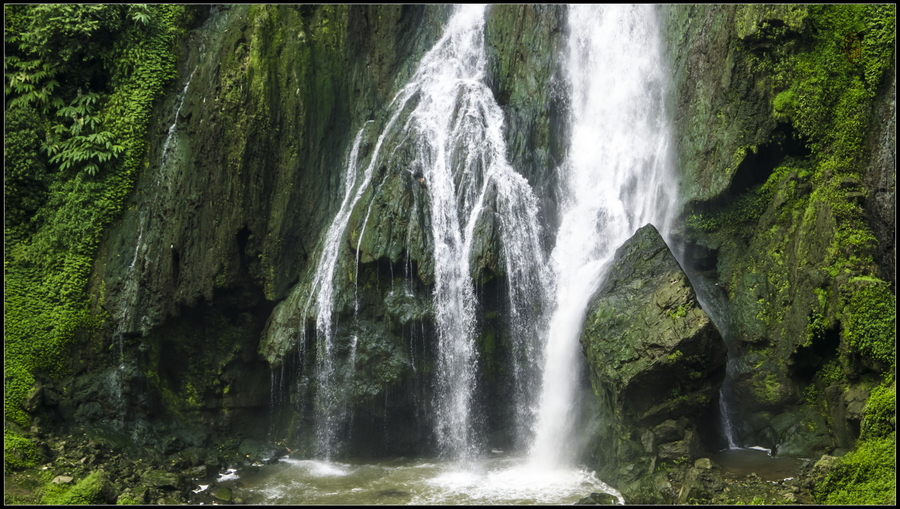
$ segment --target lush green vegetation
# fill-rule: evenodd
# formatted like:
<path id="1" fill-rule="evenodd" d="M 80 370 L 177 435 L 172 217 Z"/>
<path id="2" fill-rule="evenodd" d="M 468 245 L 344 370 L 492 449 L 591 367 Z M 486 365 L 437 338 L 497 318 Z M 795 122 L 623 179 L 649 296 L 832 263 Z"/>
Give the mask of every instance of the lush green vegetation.
<path id="1" fill-rule="evenodd" d="M 896 333 L 896 300 L 887 285 L 875 279 L 874 284 L 867 285 L 853 292 L 845 309 L 845 336 L 851 348 L 863 356 L 879 361 L 886 366 L 891 366 L 895 365 L 896 349 L 895 345 Z"/>
<path id="2" fill-rule="evenodd" d="M 56 377 L 65 371 L 67 350 L 77 331 L 94 329 L 97 325 L 89 313 L 86 287 L 92 261 L 102 231 L 122 209 L 124 201 L 146 161 L 148 142 L 146 135 L 154 102 L 175 77 L 176 45 L 191 12 L 180 5 L 66 5 L 5 5 L 5 73 L 6 117 L 4 157 L 6 169 L 5 278 L 5 419 L 26 427 L 28 418 L 21 405 L 34 383 L 35 372 Z M 4 442 L 7 455 L 23 443 L 7 435 Z"/>
<path id="3" fill-rule="evenodd" d="M 892 432 L 888 436 L 862 441 L 858 445 L 856 449 L 840 459 L 824 480 L 814 489 L 818 503 L 846 505 L 877 504 L 893 505 L 896 501 L 896 472 L 895 468 L 896 448 L 896 434 Z"/>
<path id="4" fill-rule="evenodd" d="M 20 436 L 8 429 L 4 429 L 5 452 L 4 457 L 4 471 L 7 472 L 36 466 L 40 460 L 40 454 L 35 444 L 27 439 Z"/>
<path id="5" fill-rule="evenodd" d="M 41 501 L 42 504 L 53 505 L 87 505 L 100 504 L 105 503 L 100 493 L 107 482 L 106 474 L 101 470 L 97 470 L 75 484 L 76 485 L 70 487 L 62 484 L 56 485 L 49 483 L 45 485 Z"/>
<path id="6" fill-rule="evenodd" d="M 708 234 L 734 252 L 718 266 L 733 299 L 737 292 L 749 291 L 746 274 L 765 274 L 765 297 L 756 302 L 756 317 L 768 338 L 781 345 L 802 336 L 801 346 L 824 340 L 827 330 L 840 330 L 842 344 L 841 357 L 826 364 L 817 376 L 822 386 L 810 385 L 803 395 L 810 404 L 824 404 L 819 388 L 848 381 L 840 365 L 875 371 L 888 382 L 873 390 L 867 404 L 862 436 L 856 450 L 842 459 L 817 494 L 822 503 L 894 503 L 895 480 L 895 435 L 893 374 L 896 352 L 896 300 L 887 282 L 880 280 L 874 257 L 877 243 L 863 208 L 863 174 L 874 101 L 893 68 L 896 8 L 892 5 L 810 5 L 774 15 L 756 15 L 767 6 L 743 6 L 743 20 L 761 20 L 756 30 L 744 26 L 741 53 L 760 87 L 768 88 L 772 103 L 771 119 L 789 125 L 798 142 L 805 144 L 810 153 L 787 158 L 774 169 L 763 186 L 752 188 L 717 213 L 691 216 L 686 225 L 697 233 Z M 746 245 L 735 239 L 749 238 Z"/>
<path id="7" fill-rule="evenodd" d="M 728 227 L 738 227 L 756 222 L 765 210 L 771 199 L 772 193 L 770 187 L 756 186 L 739 196 L 725 208 L 713 214 L 696 213 L 689 215 L 686 221 L 687 226 L 693 229 L 706 232 L 712 232 Z"/>

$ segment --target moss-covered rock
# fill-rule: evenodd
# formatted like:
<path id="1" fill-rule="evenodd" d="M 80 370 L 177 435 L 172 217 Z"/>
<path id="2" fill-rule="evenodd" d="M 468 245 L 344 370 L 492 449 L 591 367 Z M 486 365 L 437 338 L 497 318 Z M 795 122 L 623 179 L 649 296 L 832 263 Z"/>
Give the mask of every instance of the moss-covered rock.
<path id="1" fill-rule="evenodd" d="M 707 255 L 701 262 L 728 295 L 727 340 L 732 358 L 728 384 L 739 424 L 739 440 L 747 445 L 784 440 L 779 449 L 785 454 L 812 455 L 833 447 L 850 447 L 859 433 L 858 399 L 843 397 L 849 391 L 868 390 L 890 366 L 895 335 L 884 326 L 893 322 L 893 297 L 884 278 L 894 271 L 884 257 L 892 244 L 878 238 L 890 222 L 883 217 L 892 181 L 884 169 L 884 152 L 892 140 L 883 129 L 889 124 L 892 54 L 893 9 L 870 6 L 744 6 L 731 10 L 711 6 L 690 11 L 697 16 L 685 18 L 687 7 L 669 8 L 669 27 L 709 25 L 717 19 L 726 23 L 718 30 L 702 31 L 691 47 L 673 46 L 675 61 L 695 66 L 700 83 L 677 83 L 676 111 L 691 112 L 683 118 L 676 114 L 676 126 L 711 118 L 712 104 L 721 104 L 719 120 L 726 128 L 681 129 L 677 146 L 690 181 L 684 199 L 697 201 L 686 208 L 687 240 Z M 842 41 L 854 34 L 860 36 L 864 62 L 856 61 Z M 776 421 L 798 432 L 812 426 L 818 430 L 796 434 L 775 432 L 769 425 Z M 745 115 L 731 116 L 737 104 L 751 105 Z M 736 156 L 732 163 L 720 157 L 722 147 Z M 722 70 L 720 76 L 704 76 L 711 66 Z M 881 214 L 868 201 L 879 195 Z M 829 431 L 820 431 L 823 420 Z"/>
<path id="2" fill-rule="evenodd" d="M 651 224 L 643 227 L 617 251 L 605 280 L 589 307 L 581 340 L 590 367 L 592 384 L 600 402 L 599 420 L 605 428 L 593 437 L 592 457 L 602 478 L 612 481 L 627 499 L 646 490 L 646 501 L 667 499 L 648 483 L 657 461 L 690 462 L 702 456 L 704 449 L 700 433 L 712 434 L 716 431 L 710 427 L 719 387 L 724 376 L 726 349 L 720 334 L 698 303 L 693 288 L 664 241 Z"/>

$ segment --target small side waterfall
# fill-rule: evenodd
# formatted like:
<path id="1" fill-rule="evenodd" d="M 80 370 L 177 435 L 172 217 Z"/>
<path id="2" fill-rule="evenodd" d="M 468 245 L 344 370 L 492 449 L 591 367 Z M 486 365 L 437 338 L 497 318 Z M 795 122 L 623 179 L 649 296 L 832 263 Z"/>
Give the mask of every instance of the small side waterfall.
<path id="1" fill-rule="evenodd" d="M 537 336 L 529 325 L 541 303 L 541 290 L 547 286 L 537 218 L 538 203 L 527 181 L 510 166 L 505 157 L 506 145 L 502 134 L 503 114 L 484 81 L 486 64 L 484 45 L 484 6 L 459 6 L 449 21 L 443 37 L 424 56 L 411 80 L 395 97 L 389 107 L 389 117 L 366 161 L 359 157 L 365 126 L 358 132 L 349 156 L 344 178 L 345 190 L 341 206 L 327 233 L 303 316 L 310 316 L 315 308 L 317 341 L 317 438 L 326 459 L 334 450 L 338 426 L 347 418 L 347 405 L 336 369 L 334 327 L 335 272 L 351 215 L 371 185 L 377 167 L 406 172 L 427 189 L 427 203 L 413 206 L 425 207 L 430 218 L 430 232 L 433 243 L 434 279 L 433 294 L 438 345 L 435 372 L 435 435 L 443 456 L 466 460 L 477 455 L 472 405 L 478 360 L 473 342 L 477 325 L 475 288 L 472 277 L 473 242 L 478 225 L 485 221 L 497 221 L 507 273 L 511 319 L 516 325 L 514 355 L 522 358 L 536 353 Z M 521 420 L 528 420 L 528 397 L 516 394 Z M 529 374 L 518 373 L 516 386 L 527 392 Z M 393 158 L 403 152 L 413 155 L 400 168 Z M 363 233 L 356 246 L 358 253 Z"/>
<path id="2" fill-rule="evenodd" d="M 665 236 L 675 202 L 676 187 L 668 154 L 670 135 L 665 107 L 667 81 L 662 60 L 660 31 L 653 6 L 576 6 L 570 6 L 569 21 L 570 30 L 567 69 L 570 88 L 572 134 L 568 159 L 560 169 L 561 222 L 551 260 L 555 279 L 552 315 L 547 326 L 545 359 L 535 437 L 530 453 L 534 465 L 561 465 L 573 459 L 569 441 L 578 376 L 579 337 L 588 302 L 604 275 L 604 268 L 619 246 L 641 226 L 651 222 Z"/>
<path id="3" fill-rule="evenodd" d="M 132 257 L 124 275 L 122 290 L 118 298 L 120 305 L 113 337 L 118 347 L 118 365 L 112 380 L 112 385 L 116 388 L 115 403 L 120 409 L 120 422 L 124 417 L 124 400 L 121 393 L 121 388 L 124 383 L 126 364 L 124 345 L 124 336 L 128 333 L 136 330 L 141 327 L 139 316 L 135 316 L 135 311 L 139 306 L 140 282 L 148 247 L 144 237 L 145 231 L 149 229 L 151 214 L 149 208 L 138 212 L 138 233 Z M 196 70 L 191 74 L 176 99 L 177 105 L 161 151 L 157 177 L 157 184 L 166 174 L 166 170 L 169 163 L 169 157 L 176 134 L 178 121 L 186 93 Z"/>
<path id="4" fill-rule="evenodd" d="M 737 442 L 736 433 L 735 411 L 729 405 L 731 385 L 731 375 L 736 358 L 728 321 L 729 311 L 729 302 L 716 283 L 690 270 L 686 270 L 701 306 L 716 326 L 725 342 L 728 353 L 728 360 L 726 366 L 726 375 L 719 392 L 720 428 L 729 450 L 742 448 Z"/>
<path id="5" fill-rule="evenodd" d="M 166 175 L 163 173 L 167 166 L 168 160 L 177 129 L 179 117 L 184 101 L 188 89 L 196 69 L 196 67 L 189 77 L 184 87 L 177 98 L 178 104 L 171 124 L 167 131 L 167 135 L 163 145 L 159 167 L 160 171 L 160 175 Z"/>

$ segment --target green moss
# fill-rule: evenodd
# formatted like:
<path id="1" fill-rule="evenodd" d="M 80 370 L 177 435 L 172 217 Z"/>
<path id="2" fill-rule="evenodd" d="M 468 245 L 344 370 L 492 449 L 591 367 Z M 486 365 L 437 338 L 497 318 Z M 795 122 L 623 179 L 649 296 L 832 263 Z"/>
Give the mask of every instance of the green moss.
<path id="1" fill-rule="evenodd" d="M 108 481 L 105 472 L 101 471 L 95 471 L 71 487 L 49 484 L 45 489 L 41 502 L 42 504 L 53 505 L 84 505 L 101 504 L 105 503 L 101 496 L 101 492 Z"/>
<path id="2" fill-rule="evenodd" d="M 895 365 L 896 343 L 895 327 L 896 313 L 896 299 L 885 282 L 875 280 L 870 284 L 866 284 L 855 289 L 849 298 L 843 312 L 843 334 L 850 348 L 864 356 L 891 366 Z M 853 282 L 862 282 L 858 279 Z"/>
<path id="3" fill-rule="evenodd" d="M 894 432 L 896 428 L 896 392 L 892 374 L 885 382 L 872 390 L 864 408 L 864 416 L 860 438 L 864 440 L 868 439 L 885 437 Z"/>
<path id="4" fill-rule="evenodd" d="M 681 318 L 687 315 L 688 306 L 686 304 L 682 304 L 677 308 L 673 311 L 668 309 L 666 312 L 667 316 L 672 319 L 676 319 Z"/>
<path id="5" fill-rule="evenodd" d="M 677 362 L 683 358 L 684 354 L 679 350 L 678 350 L 667 356 L 667 360 L 671 363 L 673 363 Z"/>
<path id="6" fill-rule="evenodd" d="M 756 222 L 765 210 L 771 198 L 771 193 L 761 186 L 756 186 L 736 198 L 730 205 L 715 213 L 705 213 L 695 212 L 689 215 L 686 221 L 687 226 L 696 231 L 711 232 L 726 228 L 732 228 Z"/>
<path id="7" fill-rule="evenodd" d="M 41 456 L 37 446 L 31 441 L 21 436 L 7 428 L 4 428 L 4 464 L 5 472 L 9 472 L 34 467 L 40 462 Z"/>
<path id="8" fill-rule="evenodd" d="M 858 442 L 857 448 L 840 459 L 823 480 L 814 487 L 814 492 L 817 502 L 826 504 L 853 505 L 883 504 L 892 505 L 896 504 L 896 472 L 895 468 L 896 448 L 895 432 L 886 436 Z"/>

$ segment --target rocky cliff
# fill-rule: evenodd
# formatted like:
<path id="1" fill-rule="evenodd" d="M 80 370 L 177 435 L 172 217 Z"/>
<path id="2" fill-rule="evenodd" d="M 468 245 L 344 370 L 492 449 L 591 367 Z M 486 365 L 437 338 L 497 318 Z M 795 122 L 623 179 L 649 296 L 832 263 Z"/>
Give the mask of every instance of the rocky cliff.
<path id="1" fill-rule="evenodd" d="M 356 133 L 365 153 L 388 118 L 390 102 L 440 35 L 451 9 L 440 6 L 199 6 L 186 14 L 152 13 L 166 23 L 146 24 L 143 11 L 128 11 L 129 33 L 80 28 L 76 39 L 87 48 L 116 47 L 114 73 L 83 54 L 86 69 L 40 77 L 24 64 L 9 81 L 8 98 L 30 97 L 29 110 L 13 103 L 7 111 L 7 272 L 7 452 L 16 467 L 55 455 L 27 443 L 26 432 L 90 433 L 91 461 L 104 462 L 100 445 L 148 456 L 174 470 L 215 469 L 271 456 L 277 442 L 303 451 L 310 446 L 315 381 L 307 375 L 318 354 L 304 338 L 316 321 L 301 312 L 328 225 L 339 208 Z M 710 426 L 723 378 L 741 445 L 764 445 L 786 455 L 811 456 L 850 450 L 860 437 L 890 435 L 895 361 L 895 9 L 890 6 L 663 6 L 673 92 L 671 97 L 682 224 L 668 246 L 647 226 L 621 250 L 613 276 L 602 287 L 588 312 L 582 342 L 595 393 L 588 462 L 621 489 L 647 501 L 671 500 L 658 470 L 663 462 L 688 461 L 722 444 L 720 433 Z M 436 347 L 411 339 L 434 336 L 433 269 L 427 215 L 410 213 L 425 197 L 422 184 L 401 171 L 407 155 L 400 150 L 350 217 L 336 274 L 337 342 L 344 355 L 354 340 L 354 384 L 348 396 L 358 419 L 345 431 L 356 438 L 347 452 L 368 455 L 432 453 L 428 402 Z M 558 65 L 567 27 L 565 6 L 494 6 L 486 17 L 487 81 L 504 114 L 509 160 L 536 191 L 548 237 L 556 227 L 556 169 L 567 153 L 568 107 Z M 487 218 L 478 225 L 473 276 L 479 285 L 479 407 L 494 405 L 487 427 L 494 443 L 512 443 L 505 371 L 510 354 L 510 325 L 502 320 L 505 274 L 496 226 Z M 90 89 L 64 83 L 71 133 L 90 123 L 93 88 L 107 94 L 101 116 L 122 143 L 93 154 L 102 166 L 66 171 L 48 149 L 41 121 L 59 116 L 26 87 L 72 72 Z M 7 44 L 20 44 L 14 33 L 31 25 L 11 16 Z M 82 449 L 62 441 L 59 455 L 81 456 Z M 150 480 L 150 497 L 176 491 Z M 46 52 L 69 55 L 48 38 Z M 140 109 L 123 107 L 130 96 L 141 98 Z M 129 475 L 156 472 L 129 464 Z M 146 39 L 155 49 L 127 46 Z M 661 482 L 644 484 L 637 471 Z M 394 292 L 405 280 L 411 291 Z"/>

